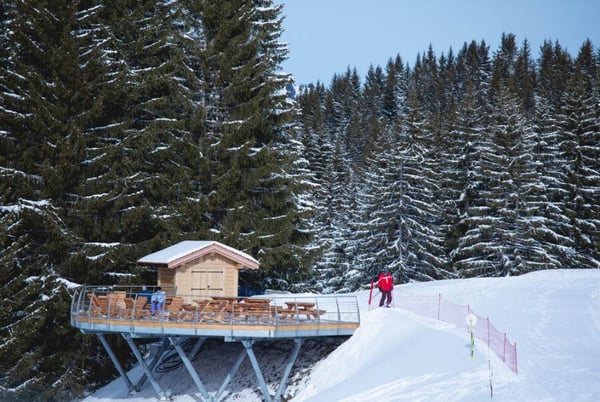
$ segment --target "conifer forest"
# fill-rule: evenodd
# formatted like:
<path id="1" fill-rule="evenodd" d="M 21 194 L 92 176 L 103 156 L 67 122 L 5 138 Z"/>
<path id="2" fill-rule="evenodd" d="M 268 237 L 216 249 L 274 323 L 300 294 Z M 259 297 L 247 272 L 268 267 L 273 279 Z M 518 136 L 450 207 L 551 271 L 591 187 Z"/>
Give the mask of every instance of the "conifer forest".
<path id="1" fill-rule="evenodd" d="M 280 70 L 289 50 L 280 40 L 283 9 L 271 0 L 102 0 L 5 0 L 0 8 L 0 400 L 71 401 L 115 376 L 113 365 L 95 337 L 82 335 L 68 323 L 72 287 L 83 284 L 143 284 L 153 280 L 152 274 L 135 262 L 143 256 L 183 240 L 216 240 L 249 253 L 261 262 L 260 272 L 243 274 L 239 281 L 250 288 L 325 293 L 350 292 L 363 288 L 383 269 L 391 271 L 396 283 L 456 278 L 517 275 L 537 270 L 573 268 L 600 268 L 600 52 L 589 39 L 570 54 L 556 40 L 533 50 L 527 40 L 505 32 L 497 49 L 468 38 L 460 49 L 426 49 L 412 61 L 393 54 L 385 66 L 372 66 L 363 78 L 351 68 L 332 77 L 330 82 L 295 85 L 293 76 Z M 115 350 L 127 357 L 126 344 Z"/>

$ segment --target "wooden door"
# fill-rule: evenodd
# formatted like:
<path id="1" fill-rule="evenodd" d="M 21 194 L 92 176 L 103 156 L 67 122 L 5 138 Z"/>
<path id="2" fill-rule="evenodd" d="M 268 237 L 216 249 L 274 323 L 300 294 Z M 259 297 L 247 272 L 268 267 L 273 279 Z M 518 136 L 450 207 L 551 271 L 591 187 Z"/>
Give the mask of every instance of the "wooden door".
<path id="1" fill-rule="evenodd" d="M 193 283 L 192 292 L 195 294 L 210 296 L 218 296 L 223 294 L 224 290 L 224 273 L 222 269 L 200 269 L 192 271 Z"/>

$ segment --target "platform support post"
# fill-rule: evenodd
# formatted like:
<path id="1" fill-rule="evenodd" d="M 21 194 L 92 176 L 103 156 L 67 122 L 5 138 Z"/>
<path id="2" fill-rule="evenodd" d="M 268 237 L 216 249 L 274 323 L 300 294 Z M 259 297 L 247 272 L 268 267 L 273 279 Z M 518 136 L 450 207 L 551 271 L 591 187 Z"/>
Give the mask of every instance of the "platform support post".
<path id="1" fill-rule="evenodd" d="M 165 352 L 169 345 L 168 339 L 163 339 L 162 344 L 157 354 L 153 357 L 152 361 L 149 366 L 151 372 L 159 363 L 161 358 Z M 145 373 L 144 373 L 135 385 L 135 389 L 138 393 L 140 391 L 147 377 Z"/>
<path id="2" fill-rule="evenodd" d="M 212 400 L 199 377 L 192 363 L 188 357 L 185 352 L 175 338 L 169 337 L 169 340 L 179 355 L 190 375 L 195 383 L 203 398 L 208 401 Z M 199 346 L 203 342 L 199 342 L 195 345 Z M 189 355 L 193 356 L 192 354 Z"/>
<path id="3" fill-rule="evenodd" d="M 235 375 L 237 371 L 246 357 L 246 353 L 245 349 L 242 349 L 236 360 L 232 366 L 229 372 L 226 376 L 224 380 L 215 397 L 215 401 L 220 401 L 221 397 L 229 384 Z"/>
<path id="4" fill-rule="evenodd" d="M 252 340 L 241 340 L 243 345 L 254 370 L 258 381 L 264 396 L 266 402 L 273 402 L 271 394 L 270 394 L 257 360 L 252 348 L 254 341 Z"/>
<path id="5" fill-rule="evenodd" d="M 295 345 L 289 358 L 286 364 L 283 375 L 276 394 L 273 402 L 280 402 L 282 395 L 284 391 L 290 374 L 293 366 L 296 360 L 303 342 L 303 338 L 294 338 Z"/>
<path id="6" fill-rule="evenodd" d="M 132 383 L 127 374 L 118 360 L 116 356 L 112 350 L 108 342 L 102 333 L 97 334 L 97 335 L 112 361 L 115 367 L 125 382 L 128 388 L 129 392 L 133 391 L 133 387 Z"/>
<path id="7" fill-rule="evenodd" d="M 145 362 L 144 359 L 132 338 L 130 334 L 122 334 L 139 363 L 147 377 L 150 381 L 157 394 L 159 395 L 160 400 L 165 400 L 167 399 L 160 386 L 153 376 L 151 371 L 148 366 Z"/>

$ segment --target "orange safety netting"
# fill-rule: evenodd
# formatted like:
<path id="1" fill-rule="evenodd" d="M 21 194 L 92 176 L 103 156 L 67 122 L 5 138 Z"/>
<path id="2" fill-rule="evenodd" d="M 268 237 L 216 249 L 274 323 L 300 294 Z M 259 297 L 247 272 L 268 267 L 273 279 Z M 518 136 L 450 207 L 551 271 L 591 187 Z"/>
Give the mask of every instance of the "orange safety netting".
<path id="1" fill-rule="evenodd" d="M 488 318 L 479 316 L 471 309 L 469 305 L 459 305 L 449 302 L 440 295 L 436 296 L 419 296 L 395 289 L 393 293 L 394 306 L 404 309 L 421 316 L 446 322 L 455 325 L 460 328 L 465 328 L 470 332 L 472 327 L 474 337 L 486 343 L 491 351 L 492 350 L 513 372 L 518 373 L 517 357 L 517 347 L 516 342 L 512 343 L 508 339 L 507 334 L 499 331 L 493 326 Z M 469 325 L 469 319 L 467 318 L 470 314 L 475 317 L 472 321 L 473 325 Z"/>

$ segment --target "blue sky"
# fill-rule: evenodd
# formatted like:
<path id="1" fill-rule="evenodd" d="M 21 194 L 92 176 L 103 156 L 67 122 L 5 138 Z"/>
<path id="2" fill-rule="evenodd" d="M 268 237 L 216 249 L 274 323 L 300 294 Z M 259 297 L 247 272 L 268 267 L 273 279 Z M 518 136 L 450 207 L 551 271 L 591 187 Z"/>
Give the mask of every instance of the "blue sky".
<path id="1" fill-rule="evenodd" d="M 539 56 L 539 48 L 545 39 L 557 41 L 575 57 L 583 42 L 589 38 L 597 50 L 600 46 L 600 1 L 596 0 L 358 0 L 274 0 L 277 4 L 284 3 L 284 30 L 281 40 L 288 43 L 289 52 L 287 61 L 282 66 L 285 71 L 293 74 L 298 84 L 320 81 L 328 85 L 335 73 L 344 73 L 348 67 L 356 68 L 362 79 L 371 64 L 384 67 L 390 57 L 401 56 L 405 63 L 413 65 L 418 53 L 423 54 L 431 44 L 437 56 L 447 52 L 450 47 L 457 52 L 465 42 L 485 40 L 492 52 L 497 50 L 502 33 L 514 33 L 520 46 L 525 38 L 529 41 L 534 59 Z"/>

